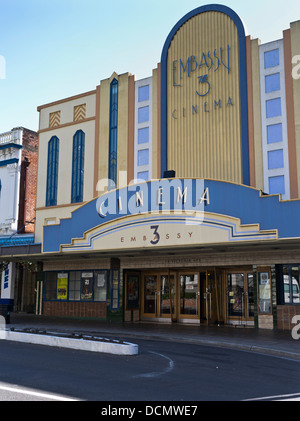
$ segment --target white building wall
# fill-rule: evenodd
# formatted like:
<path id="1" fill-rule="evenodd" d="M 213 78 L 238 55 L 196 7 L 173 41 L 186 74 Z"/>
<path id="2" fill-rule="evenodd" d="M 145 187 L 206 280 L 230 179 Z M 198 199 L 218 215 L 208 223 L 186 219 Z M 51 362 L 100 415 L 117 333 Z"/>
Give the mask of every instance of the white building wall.
<path id="1" fill-rule="evenodd" d="M 21 157 L 22 149 L 17 146 L 22 146 L 22 129 L 16 129 L 11 132 L 0 135 L 0 181 L 1 185 L 0 190 L 0 235 L 11 235 L 17 231 L 19 199 L 20 178 L 21 162 Z"/>
<path id="2" fill-rule="evenodd" d="M 277 192 L 282 194 L 283 200 L 290 200 L 290 186 L 288 145 L 287 122 L 286 99 L 285 80 L 284 57 L 284 51 L 283 40 L 276 41 L 261 45 L 259 50 L 260 62 L 260 79 L 261 99 L 262 121 L 262 141 L 263 163 L 264 191 L 269 194 L 275 193 L 270 190 L 270 181 L 284 177 L 284 192 Z M 271 117 L 267 117 L 267 102 L 271 100 L 277 100 L 278 98 L 281 102 L 281 114 Z M 276 75 L 280 74 L 280 89 L 270 92 L 266 92 L 266 77 L 272 75 Z M 268 139 L 268 128 L 275 125 L 282 125 L 282 140 L 278 142 L 271 142 Z M 276 168 L 269 168 L 269 153 L 276 152 L 283 154 L 283 166 Z M 279 50 L 279 62 L 276 66 L 266 67 L 265 60 L 265 53 L 271 52 Z"/>
<path id="3" fill-rule="evenodd" d="M 147 181 L 152 179 L 152 77 L 150 77 L 135 82 L 135 121 L 134 144 L 134 179 L 144 179 Z M 149 115 L 149 119 L 140 119 L 139 116 L 143 115 L 143 110 L 148 111 Z M 139 133 L 143 131 L 148 133 L 148 141 L 138 141 L 145 137 Z M 144 87 L 148 92 L 148 96 L 144 97 L 140 92 Z M 144 162 L 140 160 L 148 154 L 148 161 Z"/>

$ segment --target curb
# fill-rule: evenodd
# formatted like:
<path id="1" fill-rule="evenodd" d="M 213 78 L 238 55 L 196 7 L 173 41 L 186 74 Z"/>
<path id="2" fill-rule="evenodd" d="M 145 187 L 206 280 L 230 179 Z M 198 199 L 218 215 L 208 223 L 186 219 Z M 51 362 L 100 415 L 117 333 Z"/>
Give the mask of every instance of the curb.
<path id="1" fill-rule="evenodd" d="M 83 338 L 72 338 L 55 336 L 49 335 L 24 333 L 22 332 L 5 331 L 0 334 L 0 339 L 11 341 L 57 347 L 80 350 L 94 352 L 128 356 L 137 355 L 138 353 L 138 345 L 127 342 L 122 342 L 111 340 L 107 340 L 104 338 L 98 338 L 98 340 L 90 340 Z"/>

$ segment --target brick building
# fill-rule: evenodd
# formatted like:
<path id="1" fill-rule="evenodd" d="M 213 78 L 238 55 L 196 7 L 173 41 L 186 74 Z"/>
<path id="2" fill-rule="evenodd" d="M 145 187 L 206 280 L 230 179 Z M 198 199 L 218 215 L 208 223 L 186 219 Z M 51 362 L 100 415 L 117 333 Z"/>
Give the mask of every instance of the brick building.
<path id="1" fill-rule="evenodd" d="M 21 248 L 34 243 L 35 206 L 37 182 L 37 168 L 38 134 L 31 130 L 19 126 L 6 133 L 0 134 L 0 246 L 1 254 L 6 253 L 13 255 L 18 255 Z M 13 305 L 14 310 L 29 311 L 33 310 L 34 294 L 34 278 L 29 270 L 32 266 L 24 254 L 20 259 L 16 258 L 7 264 L 6 260 L 2 259 L 2 272 L 0 296 L 1 301 Z"/>

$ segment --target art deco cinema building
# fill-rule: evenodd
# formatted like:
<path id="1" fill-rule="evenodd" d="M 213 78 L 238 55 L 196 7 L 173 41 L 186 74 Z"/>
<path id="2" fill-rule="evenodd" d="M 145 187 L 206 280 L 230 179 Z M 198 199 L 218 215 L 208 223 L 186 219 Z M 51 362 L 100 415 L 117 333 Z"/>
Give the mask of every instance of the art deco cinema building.
<path id="1" fill-rule="evenodd" d="M 36 210 L 35 244 L 41 244 L 41 251 L 30 256 L 41 263 L 37 279 L 37 313 L 47 315 L 95 318 L 128 322 L 145 321 L 209 324 L 241 324 L 270 329 L 291 329 L 293 316 L 300 314 L 299 278 L 300 258 L 300 68 L 300 21 L 292 23 L 283 33 L 282 39 L 262 45 L 259 40 L 246 35 L 243 23 L 234 11 L 224 6 L 208 5 L 192 11 L 181 19 L 171 31 L 162 49 L 161 61 L 148 79 L 136 80 L 132 74 L 114 74 L 104 80 L 92 91 L 40 106 L 38 180 Z"/>

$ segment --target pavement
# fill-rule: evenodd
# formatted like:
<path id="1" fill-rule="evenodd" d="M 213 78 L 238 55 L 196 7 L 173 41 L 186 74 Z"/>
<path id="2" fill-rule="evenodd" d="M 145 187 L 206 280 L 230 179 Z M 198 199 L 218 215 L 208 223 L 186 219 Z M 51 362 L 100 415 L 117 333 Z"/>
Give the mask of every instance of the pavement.
<path id="1" fill-rule="evenodd" d="M 13 313 L 10 317 L 10 322 L 7 326 L 8 329 L 32 329 L 77 335 L 93 335 L 102 336 L 118 340 L 124 340 L 132 342 L 136 339 L 159 340 L 174 342 L 181 342 L 247 351 L 261 353 L 298 360 L 300 361 L 300 339 L 297 340 L 293 339 L 291 332 L 255 329 L 255 328 L 238 326 L 234 327 L 230 326 L 219 326 L 168 324 L 157 324 L 148 322 L 128 323 L 124 323 L 108 322 L 99 320 L 76 319 L 42 316 L 38 316 L 31 314 Z"/>

